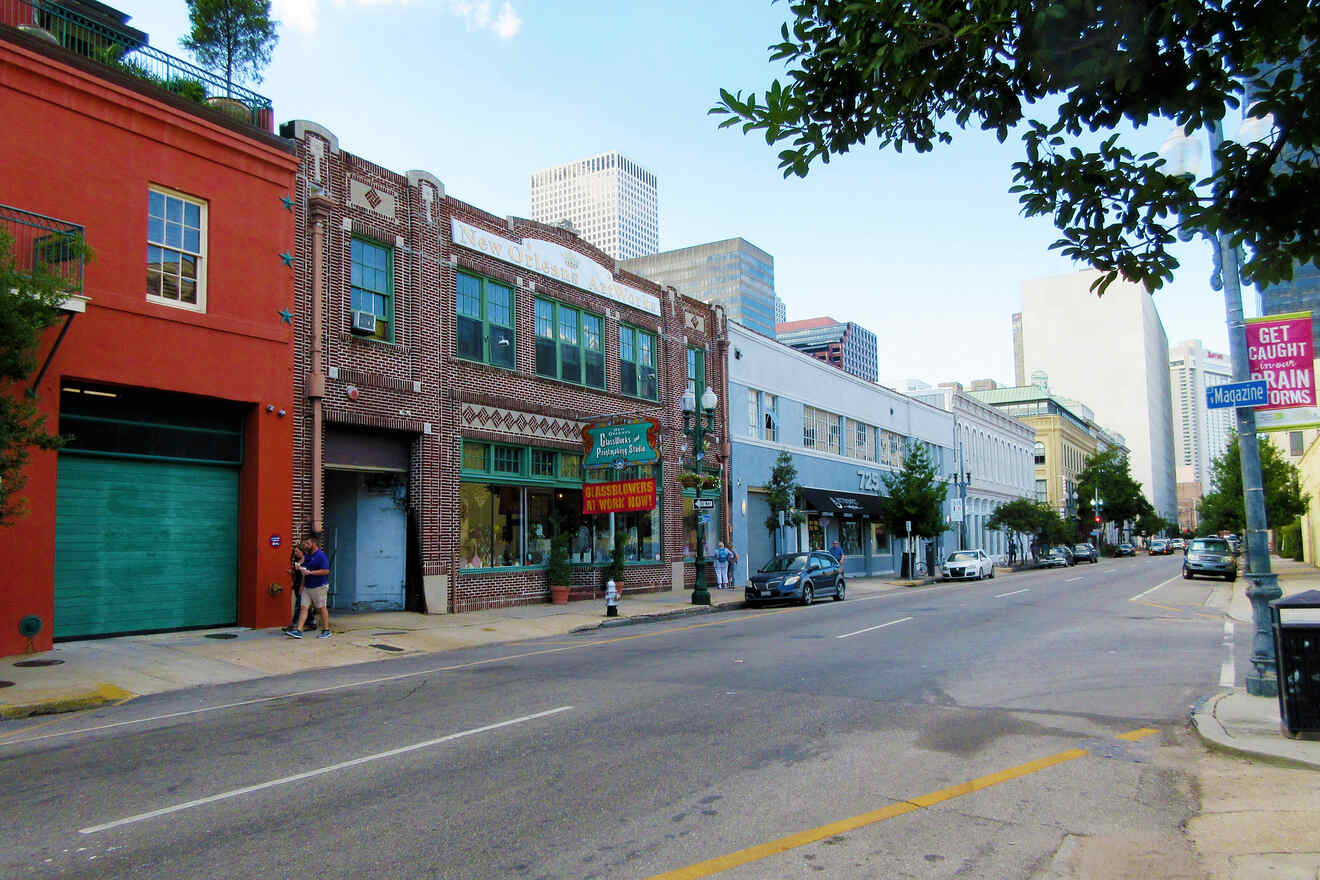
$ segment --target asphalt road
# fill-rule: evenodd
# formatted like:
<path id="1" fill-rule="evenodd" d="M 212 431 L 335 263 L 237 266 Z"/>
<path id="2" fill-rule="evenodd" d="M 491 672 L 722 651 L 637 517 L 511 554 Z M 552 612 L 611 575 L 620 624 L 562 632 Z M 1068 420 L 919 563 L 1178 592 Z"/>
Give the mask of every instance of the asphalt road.
<path id="1" fill-rule="evenodd" d="M 0 739 L 0 814 L 5 818 L 0 877 L 363 877 L 515 878 L 1041 877 L 1064 842 L 1077 834 L 1135 838 L 1174 832 L 1196 807 L 1191 785 L 1159 755 L 1186 742 L 1185 721 L 1195 699 L 1215 691 L 1232 649 L 1240 682 L 1250 633 L 1225 638 L 1222 584 L 1177 579 L 1180 558 L 1137 558 L 816 604 L 733 612 L 147 698 Z"/>

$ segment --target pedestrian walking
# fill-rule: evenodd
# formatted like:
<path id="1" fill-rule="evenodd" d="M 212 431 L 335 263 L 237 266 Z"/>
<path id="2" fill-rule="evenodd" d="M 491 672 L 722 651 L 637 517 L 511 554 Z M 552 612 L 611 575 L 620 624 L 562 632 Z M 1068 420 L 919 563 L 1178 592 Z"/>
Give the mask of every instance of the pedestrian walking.
<path id="1" fill-rule="evenodd" d="M 713 556 L 715 573 L 717 582 L 717 589 L 729 589 L 729 566 L 732 554 L 721 540 Z"/>
<path id="2" fill-rule="evenodd" d="M 845 556 L 843 549 L 837 537 L 833 542 L 829 551 L 841 569 L 842 569 Z"/>
<path id="3" fill-rule="evenodd" d="M 297 623 L 301 609 L 304 584 L 304 576 L 301 569 L 304 562 L 305 556 L 300 546 L 295 545 L 290 554 L 290 570 L 293 601 L 290 623 L 288 628 L 292 629 Z"/>
<path id="4" fill-rule="evenodd" d="M 328 558 L 319 545 L 319 541 L 313 535 L 304 539 L 302 546 L 305 558 L 299 569 L 304 578 L 303 587 L 298 618 L 294 625 L 284 631 L 287 636 L 302 639 L 302 628 L 305 623 L 310 609 L 315 608 L 322 628 L 317 637 L 323 639 L 330 637 L 328 606 L 328 583 L 329 565 Z"/>

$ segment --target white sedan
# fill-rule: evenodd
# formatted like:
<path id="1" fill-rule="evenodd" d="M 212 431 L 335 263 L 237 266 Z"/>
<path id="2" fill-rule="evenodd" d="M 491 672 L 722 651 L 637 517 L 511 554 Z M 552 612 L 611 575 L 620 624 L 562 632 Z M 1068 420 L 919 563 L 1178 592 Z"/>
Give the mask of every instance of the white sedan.
<path id="1" fill-rule="evenodd" d="M 943 579 L 974 579 L 979 580 L 986 577 L 994 578 L 994 562 L 983 550 L 979 549 L 957 551 L 951 554 L 942 565 L 941 572 Z"/>

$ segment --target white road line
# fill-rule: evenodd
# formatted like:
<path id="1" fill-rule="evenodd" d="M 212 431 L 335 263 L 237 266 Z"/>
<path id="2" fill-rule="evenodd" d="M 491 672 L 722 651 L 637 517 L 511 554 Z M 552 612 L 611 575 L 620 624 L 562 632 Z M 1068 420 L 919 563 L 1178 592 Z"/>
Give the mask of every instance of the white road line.
<path id="1" fill-rule="evenodd" d="M 573 706 L 562 706 L 557 708 L 451 734 L 438 738 L 339 763 L 322 768 L 224 792 L 207 797 L 143 813 L 95 826 L 79 829 L 80 834 L 91 834 L 200 806 L 289 783 L 430 747 L 435 745 L 572 710 Z"/>
<path id="2" fill-rule="evenodd" d="M 909 616 L 886 623 L 849 633 L 836 636 L 837 639 L 841 639 L 891 626 L 900 623 L 912 620 L 913 618 Z"/>
<path id="3" fill-rule="evenodd" d="M 1228 655 L 1221 667 L 1219 686 L 1233 688 L 1236 680 L 1233 647 L 1233 639 L 1234 625 L 1231 620 L 1224 623 L 1224 644 Z"/>
<path id="4" fill-rule="evenodd" d="M 1114 573 L 1118 571 L 1118 569 L 1114 568 L 1116 569 L 1111 569 L 1105 570 L 1101 573 Z"/>
<path id="5" fill-rule="evenodd" d="M 1065 582 L 1072 582 L 1084 579 L 1084 576 L 1076 576 L 1071 578 L 1067 578 Z"/>
<path id="6" fill-rule="evenodd" d="M 1152 592 L 1178 580 L 1180 576 L 1175 576 L 1149 589 L 1130 598 L 1129 601 L 1135 601 L 1140 599 Z"/>
<path id="7" fill-rule="evenodd" d="M 1031 591 L 1028 589 L 1022 589 L 1014 591 L 998 594 L 993 597 L 995 598 L 1002 598 L 1027 592 Z"/>

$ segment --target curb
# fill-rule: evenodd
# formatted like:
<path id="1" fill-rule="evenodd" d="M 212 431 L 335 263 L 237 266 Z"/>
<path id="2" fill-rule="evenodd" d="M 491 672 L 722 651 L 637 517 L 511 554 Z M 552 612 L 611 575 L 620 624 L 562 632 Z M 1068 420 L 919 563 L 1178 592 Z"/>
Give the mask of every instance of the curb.
<path id="1" fill-rule="evenodd" d="M 1316 770 L 1320 770 L 1320 763 L 1300 758 L 1294 758 L 1263 749 L 1246 747 L 1228 733 L 1214 713 L 1215 707 L 1231 693 L 1220 693 L 1197 700 L 1191 715 L 1191 724 L 1198 737 L 1207 748 L 1226 754 L 1248 757 L 1277 766 Z"/>
<path id="2" fill-rule="evenodd" d="M 624 617 L 608 618 L 598 623 L 581 625 L 572 629 L 570 633 L 586 632 L 605 628 L 609 628 L 660 621 L 694 615 L 718 613 L 725 611 L 740 610 L 745 608 L 745 602 L 727 602 L 716 605 L 700 606 Z"/>
<path id="3" fill-rule="evenodd" d="M 124 702 L 138 695 L 109 683 L 101 682 L 90 690 L 79 691 L 50 698 L 12 704 L 0 704 L 0 719 L 13 720 L 42 715 L 56 714 L 79 711 L 114 703 Z"/>

